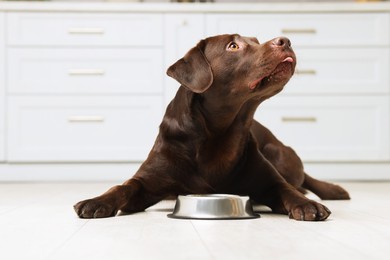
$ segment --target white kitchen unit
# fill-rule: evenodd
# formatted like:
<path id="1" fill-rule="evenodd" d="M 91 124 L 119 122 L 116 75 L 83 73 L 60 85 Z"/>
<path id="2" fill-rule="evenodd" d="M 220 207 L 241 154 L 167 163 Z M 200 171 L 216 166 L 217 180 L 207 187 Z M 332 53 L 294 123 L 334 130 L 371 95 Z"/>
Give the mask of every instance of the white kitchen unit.
<path id="1" fill-rule="evenodd" d="M 145 159 L 154 142 L 162 115 L 161 111 L 162 103 L 161 97 L 153 96 L 124 96 L 120 97 L 114 96 L 75 96 L 69 97 L 57 96 L 49 97 L 13 96 L 9 98 L 8 112 L 9 116 L 8 123 L 8 161 L 13 162 L 110 162 L 141 161 Z"/>
<path id="2" fill-rule="evenodd" d="M 14 46 L 84 46 L 98 46 L 102 47 L 111 46 L 121 46 L 125 47 L 134 46 L 161 46 L 163 42 L 163 18 L 162 14 L 154 14 L 134 12 L 130 13 L 91 13 L 87 12 L 79 13 L 55 12 L 53 13 L 49 12 L 11 12 L 7 13 L 7 29 L 8 27 L 7 44 Z"/>
<path id="3" fill-rule="evenodd" d="M 215 14 L 207 16 L 207 34 L 212 35 L 216 33 L 234 33 L 238 32 L 243 35 L 252 35 L 257 37 L 260 42 L 264 42 L 277 36 L 283 35 L 292 39 L 293 46 L 306 47 L 328 46 L 333 47 L 357 45 L 357 46 L 376 45 L 385 46 L 389 41 L 389 35 L 385 32 L 389 30 L 390 24 L 388 13 L 381 13 L 377 14 L 369 13 L 341 13 L 337 12 L 331 13 L 326 12 L 322 13 L 314 12 L 303 13 L 296 11 L 287 14 L 283 12 L 279 13 L 276 11 L 271 13 L 251 14 L 246 13 L 228 14 Z"/>
<path id="4" fill-rule="evenodd" d="M 262 42 L 283 35 L 290 38 L 298 61 L 295 75 L 282 93 L 262 104 L 254 117 L 270 129 L 282 142 L 293 147 L 304 161 L 306 169 L 313 176 L 328 179 L 390 179 L 390 2 L 361 4 L 355 3 L 298 3 L 220 4 L 216 3 L 196 4 L 82 3 L 46 2 L 0 2 L 0 57 L 0 102 L 0 180 L 125 179 L 132 175 L 147 155 L 154 141 L 165 108 L 180 85 L 165 74 L 168 67 L 182 56 L 201 39 L 207 36 L 225 33 L 238 33 L 245 36 L 256 36 Z"/>
<path id="5" fill-rule="evenodd" d="M 0 71 L 0 162 L 4 161 L 5 159 L 5 115 L 6 117 L 5 110 L 5 71 L 4 62 L 5 62 L 4 58 L 3 58 L 5 54 L 4 49 L 4 33 L 5 35 L 4 28 L 4 14 L 0 12 L 0 58 Z"/>
<path id="6" fill-rule="evenodd" d="M 102 49 L 64 48 L 42 48 L 24 47 L 22 48 L 9 48 L 7 53 L 8 77 L 8 88 L 10 94 L 89 94 L 146 94 L 162 96 L 163 92 L 163 74 L 161 73 L 163 57 L 162 49 L 156 48 L 106 48 Z"/>
<path id="7" fill-rule="evenodd" d="M 303 96 L 305 97 L 281 95 L 264 103 L 256 114 L 256 118 L 273 131 L 275 135 L 287 145 L 291 146 L 306 162 L 367 162 L 388 161 L 390 157 L 389 120 L 390 116 L 388 96 Z"/>
<path id="8" fill-rule="evenodd" d="M 372 94 L 376 95 L 385 94 L 389 94 L 390 90 L 388 85 L 390 77 L 388 73 L 390 52 L 388 47 L 378 47 L 369 48 L 365 47 L 335 48 L 326 47 L 320 48 L 307 48 L 299 47 L 295 48 L 298 62 L 295 74 L 284 90 L 283 94 L 316 95 L 325 95 L 330 94 L 337 95 L 359 95 Z"/>
<path id="9" fill-rule="evenodd" d="M 21 12 L 8 12 L 6 16 L 6 56 L 8 84 L 7 162 L 21 162 L 139 162 L 145 159 L 158 132 L 158 126 L 162 116 L 163 102 L 163 59 L 162 14 L 111 14 L 77 13 Z"/>

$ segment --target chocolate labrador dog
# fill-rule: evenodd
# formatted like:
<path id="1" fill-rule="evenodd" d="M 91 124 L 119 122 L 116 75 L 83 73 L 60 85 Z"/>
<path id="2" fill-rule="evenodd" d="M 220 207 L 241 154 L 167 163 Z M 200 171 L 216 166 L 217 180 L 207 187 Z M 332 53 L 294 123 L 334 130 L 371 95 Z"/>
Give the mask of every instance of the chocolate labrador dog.
<path id="1" fill-rule="evenodd" d="M 234 33 L 234 35 L 220 35 L 202 40 L 181 59 L 168 68 L 167 74 L 178 81 L 181 85 L 175 97 L 169 105 L 163 118 L 158 136 L 148 157 L 133 177 L 122 185 L 115 186 L 100 196 L 77 203 L 74 208 L 80 218 L 99 218 L 115 216 L 119 210 L 128 213 L 139 212 L 169 196 L 188 194 L 198 194 L 221 193 L 247 195 L 254 201 L 268 206 L 276 213 L 287 214 L 294 220 L 319 221 L 327 219 L 331 212 L 323 205 L 302 195 L 307 188 L 323 199 L 349 199 L 348 193 L 339 186 L 314 179 L 304 172 L 302 162 L 292 149 L 283 145 L 268 129 L 253 119 L 257 107 L 265 100 L 280 92 L 293 74 L 297 62 L 289 39 L 282 37 L 260 44 L 256 38 L 243 37 Z"/>

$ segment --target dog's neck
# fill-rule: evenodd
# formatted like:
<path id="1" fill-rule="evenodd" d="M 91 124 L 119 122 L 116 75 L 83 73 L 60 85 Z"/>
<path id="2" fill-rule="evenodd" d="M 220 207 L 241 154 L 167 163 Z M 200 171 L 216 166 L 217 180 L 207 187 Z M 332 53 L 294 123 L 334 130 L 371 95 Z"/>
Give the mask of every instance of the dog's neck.
<path id="1" fill-rule="evenodd" d="M 205 133 L 197 152 L 196 160 L 203 170 L 208 182 L 211 183 L 216 187 L 221 184 L 221 180 L 229 181 L 219 174 L 234 171 L 244 156 L 248 140 L 251 134 L 250 131 L 253 120 L 254 113 L 258 105 L 258 101 L 249 100 L 243 103 L 233 102 L 230 100 L 217 99 L 219 98 L 206 95 L 195 94 L 194 103 L 194 107 L 201 115 L 204 121 Z"/>
<path id="2" fill-rule="evenodd" d="M 228 100 L 224 101 L 214 96 L 207 94 L 198 94 L 194 93 L 182 86 L 168 107 L 163 121 L 163 125 L 169 126 L 170 130 L 169 132 L 176 133 L 182 129 L 193 128 L 189 125 L 193 124 L 194 131 L 202 131 L 199 127 L 203 126 L 203 130 L 207 132 L 207 135 L 214 136 L 218 136 L 227 132 L 234 131 L 249 131 L 250 127 L 252 123 L 254 114 L 260 102 L 259 100 L 248 100 L 245 102 L 237 102 L 237 100 Z M 193 120 L 197 120 L 199 122 L 193 122 Z"/>
<path id="3" fill-rule="evenodd" d="M 241 130 L 248 131 L 252 122 L 255 111 L 259 104 L 259 101 L 253 100 L 248 100 L 244 102 L 237 99 L 235 100 L 225 100 L 218 97 L 213 96 L 213 93 L 201 94 L 197 100 L 197 107 L 207 123 L 208 128 L 209 131 L 218 135 L 227 131 L 232 128 L 240 128 Z"/>

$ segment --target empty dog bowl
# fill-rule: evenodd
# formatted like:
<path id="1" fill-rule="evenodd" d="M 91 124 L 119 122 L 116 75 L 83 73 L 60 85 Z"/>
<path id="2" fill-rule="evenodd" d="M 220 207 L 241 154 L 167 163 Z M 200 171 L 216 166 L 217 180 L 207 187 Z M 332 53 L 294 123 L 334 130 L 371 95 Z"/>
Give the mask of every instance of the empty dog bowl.
<path id="1" fill-rule="evenodd" d="M 167 216 L 171 218 L 188 219 L 251 219 L 260 217 L 259 215 L 254 213 L 249 197 L 245 196 L 230 195 L 224 194 L 211 194 L 209 195 L 187 195 L 185 196 L 179 195 L 177 199 L 173 213 Z"/>

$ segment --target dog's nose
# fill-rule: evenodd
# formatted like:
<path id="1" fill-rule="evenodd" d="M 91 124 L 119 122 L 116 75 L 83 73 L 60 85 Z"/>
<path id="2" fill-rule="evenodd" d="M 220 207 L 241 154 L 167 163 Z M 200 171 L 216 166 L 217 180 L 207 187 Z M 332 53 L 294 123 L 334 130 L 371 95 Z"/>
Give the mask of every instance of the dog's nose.
<path id="1" fill-rule="evenodd" d="M 277 46 L 280 47 L 289 48 L 291 47 L 291 43 L 289 39 L 285 37 L 279 37 L 272 40 L 272 44 Z"/>

